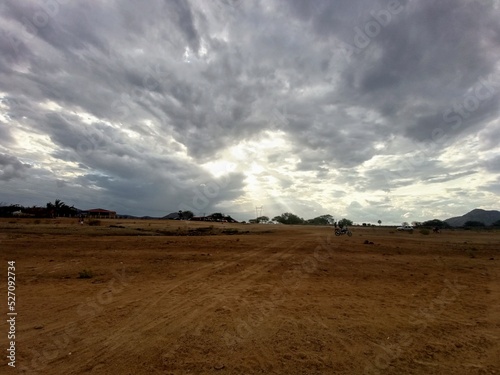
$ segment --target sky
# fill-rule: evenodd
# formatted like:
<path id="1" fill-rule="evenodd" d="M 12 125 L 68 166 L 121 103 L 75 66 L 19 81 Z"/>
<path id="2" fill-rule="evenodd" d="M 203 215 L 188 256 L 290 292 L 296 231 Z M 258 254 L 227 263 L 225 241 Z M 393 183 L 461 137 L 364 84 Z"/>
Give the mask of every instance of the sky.
<path id="1" fill-rule="evenodd" d="M 306 219 L 326 214 L 355 221 L 389 224 L 459 216 L 475 208 L 500 209 L 500 0 L 429 0 L 425 1 L 305 0 L 165 0 L 131 1 L 5 0 L 0 6 L 0 202 L 43 206 L 56 198 L 82 209 L 105 208 L 122 214 L 160 216 L 180 210 L 192 210 L 196 216 L 220 211 L 242 221 L 260 214 L 272 217 L 288 211 Z"/>

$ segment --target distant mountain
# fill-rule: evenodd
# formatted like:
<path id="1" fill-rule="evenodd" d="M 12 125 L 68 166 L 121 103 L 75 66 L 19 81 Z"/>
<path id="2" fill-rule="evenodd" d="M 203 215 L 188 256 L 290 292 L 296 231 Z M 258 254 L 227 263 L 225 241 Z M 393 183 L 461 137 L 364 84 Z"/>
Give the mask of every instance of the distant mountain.
<path id="1" fill-rule="evenodd" d="M 117 214 L 117 217 L 121 219 L 138 219 L 138 217 L 132 215 L 124 214 Z"/>
<path id="2" fill-rule="evenodd" d="M 500 211 L 492 210 L 475 209 L 462 216 L 458 217 L 454 217 L 444 220 L 447 223 L 451 226 L 456 227 L 460 227 L 464 225 L 468 221 L 475 221 L 482 222 L 487 226 L 499 220 L 500 220 Z"/>

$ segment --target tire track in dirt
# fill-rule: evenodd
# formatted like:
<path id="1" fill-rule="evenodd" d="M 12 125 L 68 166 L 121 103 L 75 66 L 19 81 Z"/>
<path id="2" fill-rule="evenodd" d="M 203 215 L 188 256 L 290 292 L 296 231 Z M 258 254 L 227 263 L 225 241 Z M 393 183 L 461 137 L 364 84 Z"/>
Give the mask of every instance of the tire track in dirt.
<path id="1" fill-rule="evenodd" d="M 89 368 L 92 364 L 105 362 L 116 355 L 117 349 L 130 343 L 140 342 L 140 336 L 147 332 L 155 332 L 159 327 L 163 328 L 162 333 L 170 335 L 184 330 L 194 322 L 203 321 L 206 313 L 220 305 L 221 298 L 213 299 L 213 289 L 221 290 L 226 297 L 231 285 L 237 285 L 237 289 L 233 289 L 235 294 L 240 290 L 247 288 L 255 284 L 255 280 L 264 272 L 276 267 L 275 259 L 287 259 L 293 256 L 292 252 L 302 245 L 304 241 L 294 244 L 286 250 L 282 250 L 288 241 L 281 240 L 244 254 L 235 261 L 221 261 L 217 263 L 220 267 L 214 267 L 213 263 L 203 266 L 190 276 L 181 279 L 165 291 L 161 291 L 159 296 L 145 308 L 123 323 L 123 327 L 98 343 L 91 339 L 84 339 L 89 346 L 93 348 L 92 352 L 101 353 L 72 369 L 76 371 L 83 368 Z M 184 286 L 195 286 L 188 289 L 188 293 L 184 293 L 183 298 L 176 303 L 168 305 L 168 313 L 159 316 L 158 312 L 151 314 L 152 310 L 168 295 L 183 287 Z M 254 260 L 255 264 L 244 268 L 228 278 L 223 276 L 217 283 L 222 286 L 218 288 L 217 285 L 210 285 L 204 281 L 213 273 L 226 271 L 247 260 Z M 275 248 L 280 250 L 268 257 L 266 251 Z M 267 256 L 266 262 L 255 261 L 255 257 Z M 104 350 L 96 350 L 96 345 L 100 346 Z M 144 319 L 146 315 L 149 321 L 145 324 Z M 198 287 L 206 289 L 204 294 Z M 86 349 L 87 355 L 91 351 Z M 193 309 L 193 305 L 199 307 Z"/>
<path id="2" fill-rule="evenodd" d="M 488 354 L 490 358 L 487 362 L 492 363 L 497 362 L 499 369 L 500 367 L 500 316 L 500 273 L 497 266 L 494 270 L 493 267 L 489 267 L 488 272 L 490 279 L 488 289 L 490 293 L 489 296 L 487 319 L 492 324 L 489 324 L 489 330 L 487 336 L 491 341 L 494 346 L 493 347 Z"/>
<path id="3" fill-rule="evenodd" d="M 181 283 L 174 286 L 160 296 L 155 303 L 152 304 L 151 308 L 167 294 L 188 283 L 192 283 L 192 287 L 188 291 L 196 294 L 193 299 L 185 298 L 174 305 L 170 305 L 169 313 L 165 317 L 169 318 L 182 317 L 186 313 L 185 305 L 189 309 L 191 305 L 202 304 L 210 297 L 203 294 L 203 288 L 207 292 L 214 290 L 214 285 L 209 285 L 203 280 L 207 278 L 209 271 L 202 274 L 198 272 L 187 280 L 182 280 Z M 241 289 L 248 287 L 250 283 L 255 281 L 255 277 L 265 271 L 273 267 L 272 261 L 269 265 L 264 265 L 260 262 L 256 262 L 252 266 L 242 269 L 229 278 L 224 278 L 218 281 L 223 284 L 223 288 L 216 289 L 226 291 L 231 290 L 230 285 L 237 285 Z M 256 255 L 260 255 L 261 251 L 257 250 L 235 261 L 228 262 L 224 266 L 217 269 L 218 273 L 235 267 L 240 263 L 246 260 L 251 260 Z M 278 252 L 267 259 L 285 258 L 293 255 L 289 253 L 295 248 L 290 248 L 289 250 Z M 152 320 L 149 325 L 143 326 L 143 330 L 153 329 L 158 325 Z M 279 247 L 284 243 L 282 242 L 266 247 L 268 248 Z M 219 300 L 209 306 L 218 304 Z M 209 310 L 206 306 L 203 310 Z M 197 284 L 192 282 L 199 281 Z"/>
<path id="4" fill-rule="evenodd" d="M 30 349 L 48 351 L 52 362 L 36 373 L 95 374 L 131 373 L 174 374 L 197 373 L 333 373 L 332 363 L 336 373 L 362 373 L 365 364 L 359 360 L 368 356 L 376 364 L 386 357 L 387 373 L 425 373 L 431 370 L 461 373 L 493 373 L 500 368 L 498 338 L 500 297 L 497 261 L 487 258 L 498 255 L 497 249 L 478 234 L 457 239 L 451 236 L 422 237 L 422 248 L 412 241 L 400 245 L 389 230 L 380 229 L 380 239 L 371 230 L 359 228 L 365 238 L 340 238 L 334 242 L 341 248 L 338 254 L 323 253 L 322 260 L 316 258 L 315 239 L 295 230 L 283 230 L 280 257 L 264 246 L 279 236 L 249 236 L 238 244 L 215 237 L 206 242 L 201 239 L 174 241 L 173 257 L 166 256 L 171 247 L 133 238 L 123 242 L 123 250 L 133 249 L 120 260 L 111 252 L 105 251 L 91 264 L 107 261 L 103 284 L 68 281 L 68 288 L 50 269 L 42 271 L 49 276 L 25 287 L 23 303 L 26 307 L 19 349 L 19 363 L 29 364 Z M 107 271 L 127 258 L 127 276 L 133 277 L 120 293 L 107 292 L 111 299 L 95 317 L 77 315 L 77 306 L 91 296 L 95 302 L 99 292 L 106 292 L 106 283 L 110 276 Z M 43 258 L 37 248 L 18 255 L 19 262 L 38 266 L 53 258 L 88 260 L 93 253 L 51 247 L 47 240 Z M 57 332 L 64 346 L 64 324 L 76 320 L 80 327 L 72 342 L 55 358 L 50 336 Z M 450 289 L 442 303 L 433 303 L 447 285 L 442 282 L 458 278 L 459 285 L 469 286 L 451 305 L 453 293 Z M 398 358 L 378 356 L 388 347 L 388 336 L 392 345 L 399 345 Z M 427 326 L 425 331 L 416 331 L 410 320 L 412 316 L 423 319 Z M 142 322 L 152 326 L 147 330 L 136 320 L 149 305 L 149 298 L 158 301 L 142 318 Z M 231 346 L 224 340 L 226 332 L 234 332 L 243 339 Z M 468 259 L 466 251 L 472 246 L 478 247 L 475 259 Z M 360 245 L 366 237 L 378 243 L 372 247 Z M 208 249 L 225 249 L 210 258 L 205 253 Z M 286 253 L 294 243 L 305 239 L 292 254 Z M 249 323 L 251 330 L 242 334 L 240 322 Z M 411 336 L 412 342 L 394 334 L 398 330 Z M 108 343 L 117 345 L 115 351 L 106 355 Z M 419 314 L 424 312 L 435 317 L 433 322 Z M 376 313 L 377 317 L 365 319 L 363 313 Z M 33 329 L 38 322 L 46 326 L 41 330 Z M 26 244 L 27 249 L 41 245 L 34 242 Z M 225 369 L 219 372 L 215 364 L 225 365 Z M 325 355 L 326 350 L 336 356 L 332 359 Z M 37 272 L 30 267 L 28 277 Z M 463 240 L 471 242 L 466 247 Z"/>
<path id="5" fill-rule="evenodd" d="M 203 281 L 198 284 L 193 285 L 184 299 L 170 309 L 162 318 L 165 321 L 176 321 L 176 323 L 185 323 L 184 325 L 191 323 L 200 316 L 211 310 L 232 298 L 241 298 L 242 292 L 249 290 L 257 284 L 257 280 L 263 277 L 267 271 L 269 271 L 276 266 L 273 261 L 277 259 L 287 259 L 294 255 L 290 253 L 295 249 L 291 248 L 284 252 L 277 253 L 269 258 L 270 262 L 262 263 L 256 263 L 251 266 L 242 269 L 229 278 L 222 278 L 215 283 L 210 285 Z M 164 322 L 151 321 L 149 324 L 143 327 L 144 331 L 153 331 Z M 226 270 L 238 266 L 239 262 L 230 262 L 221 270 Z M 190 299 L 192 293 L 196 295 Z M 195 310 L 191 310 L 194 305 Z"/>
<path id="6" fill-rule="evenodd" d="M 167 295 L 178 296 L 184 296 L 176 304 L 168 306 L 170 312 L 160 317 L 149 317 L 150 322 L 144 327 L 143 315 L 148 315 L 146 310 L 142 309 L 134 316 L 139 316 L 137 324 L 127 322 L 122 328 L 111 336 L 101 340 L 93 338 L 77 339 L 77 350 L 81 356 L 85 356 L 89 349 L 80 350 L 81 346 L 92 347 L 103 345 L 103 350 L 95 350 L 99 353 L 112 351 L 121 346 L 129 346 L 128 342 L 140 341 L 140 335 L 148 330 L 154 332 L 157 327 L 170 326 L 175 321 L 175 327 L 181 327 L 167 330 L 169 334 L 184 330 L 190 323 L 201 320 L 208 311 L 212 310 L 222 303 L 232 302 L 241 303 L 240 295 L 247 288 L 254 286 L 260 275 L 265 275 L 265 272 L 278 266 L 296 254 L 291 254 L 295 249 L 305 248 L 304 243 L 315 242 L 303 240 L 299 243 L 288 240 L 282 240 L 251 251 L 247 251 L 233 261 L 222 260 L 200 266 L 193 272 L 191 268 L 178 275 L 179 283 L 173 285 L 167 290 L 162 290 L 162 294 L 156 300 L 148 305 L 151 309 Z M 114 298 L 112 306 L 126 301 L 128 305 L 137 306 L 137 301 L 142 301 L 144 292 L 131 294 L 127 292 Z M 62 319 L 61 323 L 51 324 L 51 329 L 45 331 L 45 337 L 62 337 L 66 339 L 65 331 L 68 326 L 66 319 Z M 117 310 L 104 306 L 104 313 L 93 318 L 81 317 L 72 320 L 72 324 L 82 327 L 92 323 L 95 319 L 106 318 L 107 312 Z M 238 269 L 231 278 L 223 273 L 246 261 L 254 265 Z M 220 280 L 211 281 L 212 285 L 208 286 L 205 280 L 212 276 L 219 277 L 222 272 Z M 77 309 L 81 302 L 64 307 L 66 311 Z M 63 359 L 60 355 L 47 363 L 55 364 Z M 199 335 L 200 324 L 189 332 Z M 274 248 L 280 249 L 272 254 L 268 252 Z M 159 294 L 153 290 L 152 296 Z M 300 265 L 295 262 L 288 265 Z M 293 246 L 287 246 L 291 241 Z M 210 293 L 217 298 L 212 298 Z"/>
<path id="7" fill-rule="evenodd" d="M 44 339 L 42 343 L 27 350 L 27 352 L 32 354 L 31 358 L 23 352 L 19 352 L 19 357 L 23 362 L 28 364 L 25 368 L 30 373 L 38 371 L 42 371 L 49 366 L 53 366 L 67 356 L 68 351 L 76 350 L 82 355 L 89 353 L 88 344 L 92 348 L 95 344 L 94 339 L 79 339 L 77 337 L 82 335 L 83 327 L 90 325 L 97 319 L 105 318 L 110 309 L 118 304 L 125 302 L 129 305 L 133 305 L 138 301 L 143 301 L 144 297 L 143 292 L 135 292 L 132 294 L 126 292 L 122 292 L 117 295 L 113 295 L 112 305 L 106 304 L 99 306 L 104 311 L 90 318 L 85 314 L 81 315 L 80 307 L 85 303 L 81 301 L 90 299 L 95 303 L 95 296 L 106 289 L 106 285 L 104 282 L 101 287 L 97 291 L 90 294 L 86 297 L 80 297 L 76 303 L 69 304 L 54 311 L 53 314 L 60 317 L 57 321 L 52 322 L 44 327 Z M 215 267 L 223 266 L 226 262 L 222 261 L 201 266 L 197 271 L 208 273 Z M 27 327 L 19 327 L 26 331 L 29 340 L 29 336 L 38 336 L 35 331 Z M 191 280 L 197 278 L 197 272 L 192 275 L 181 279 L 187 283 Z M 135 287 L 131 284 L 127 286 L 120 286 L 120 288 L 129 289 Z M 85 345 L 85 350 L 80 350 L 83 342 Z M 121 276 L 114 272 L 114 279 Z M 71 318 L 61 318 L 65 316 L 71 316 Z M 181 285 L 178 285 L 170 289 L 174 289 Z M 98 308 L 95 304 L 92 308 Z M 164 294 L 169 293 L 169 289 Z M 127 326 L 123 327 L 126 331 Z M 136 312 L 134 316 L 139 315 Z"/>

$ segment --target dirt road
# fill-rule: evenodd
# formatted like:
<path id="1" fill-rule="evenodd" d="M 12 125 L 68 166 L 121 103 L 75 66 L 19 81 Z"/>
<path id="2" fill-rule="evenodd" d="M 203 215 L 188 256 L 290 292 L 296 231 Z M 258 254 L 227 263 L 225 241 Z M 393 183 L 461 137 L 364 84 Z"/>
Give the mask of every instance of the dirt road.
<path id="1" fill-rule="evenodd" d="M 182 222 L 103 220 L 101 227 L 78 226 L 73 220 L 43 220 L 36 224 L 31 220 L 0 221 L 0 242 L 4 276 L 8 261 L 16 261 L 16 369 L 10 368 L 4 355 L 0 369 L 1 373 L 55 374 L 500 374 L 500 325 L 499 232 L 450 231 L 439 234 L 399 233 L 390 228 L 353 228 L 353 237 L 334 237 L 331 228 L 306 226 L 294 227 L 272 225 L 214 224 Z M 8 349 L 7 326 L 4 322 L 0 342 L 3 348 Z M 4 277 L 1 295 L 6 300 L 6 282 Z M 1 313 L 7 315 L 5 302 Z"/>

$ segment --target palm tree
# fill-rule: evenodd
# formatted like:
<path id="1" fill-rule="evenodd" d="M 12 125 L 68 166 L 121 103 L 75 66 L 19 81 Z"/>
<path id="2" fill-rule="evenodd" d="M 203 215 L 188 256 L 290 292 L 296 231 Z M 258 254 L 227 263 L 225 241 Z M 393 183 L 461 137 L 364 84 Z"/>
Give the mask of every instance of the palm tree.
<path id="1" fill-rule="evenodd" d="M 57 199 L 53 202 L 55 203 L 48 202 L 46 205 L 47 209 L 50 211 L 57 217 L 64 211 L 70 208 L 70 207 L 65 204 L 64 202 L 59 199 Z"/>
<path id="2" fill-rule="evenodd" d="M 66 206 L 64 202 L 63 203 L 60 199 L 56 199 L 54 203 L 54 206 L 57 217 L 60 214 L 62 209 Z"/>
<path id="3" fill-rule="evenodd" d="M 49 201 L 46 205 L 47 210 L 47 214 L 51 216 L 49 217 L 54 217 L 55 215 L 55 211 L 54 204 L 50 202 Z"/>

